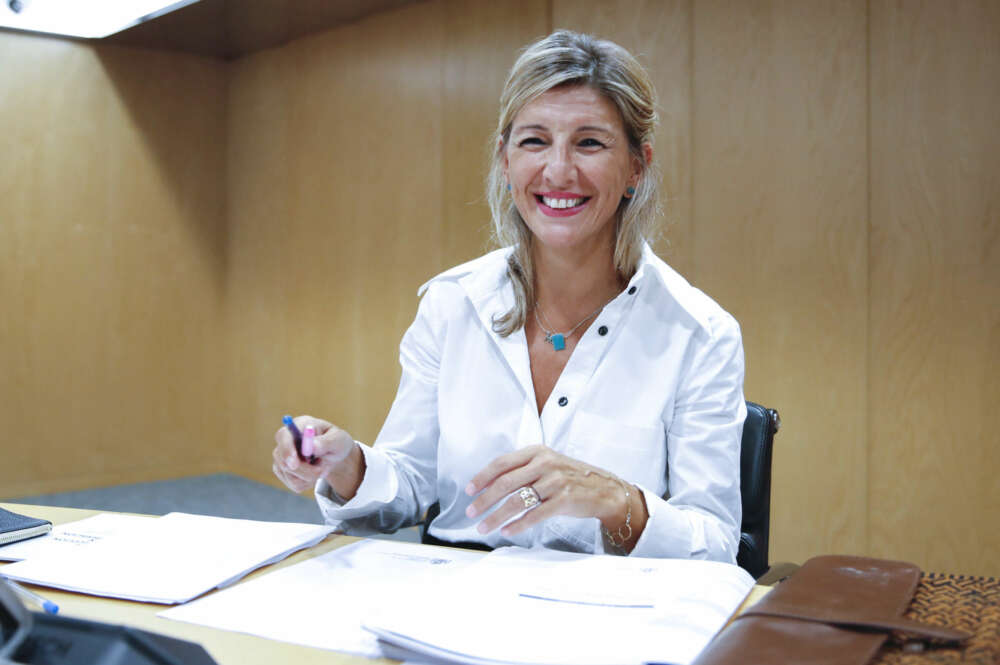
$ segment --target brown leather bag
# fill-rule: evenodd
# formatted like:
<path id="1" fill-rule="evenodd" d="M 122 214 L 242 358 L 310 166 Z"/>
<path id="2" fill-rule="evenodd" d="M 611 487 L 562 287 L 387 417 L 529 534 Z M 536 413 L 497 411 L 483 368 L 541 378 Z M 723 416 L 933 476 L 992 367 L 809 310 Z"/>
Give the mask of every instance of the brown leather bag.
<path id="1" fill-rule="evenodd" d="M 710 643 L 691 665 L 756 664 L 819 664 L 862 665 L 870 661 L 892 632 L 940 642 L 960 641 L 970 637 L 965 632 L 902 618 L 921 578 L 920 569 L 911 563 L 862 557 L 831 555 L 811 559 L 757 603 L 741 614 Z"/>

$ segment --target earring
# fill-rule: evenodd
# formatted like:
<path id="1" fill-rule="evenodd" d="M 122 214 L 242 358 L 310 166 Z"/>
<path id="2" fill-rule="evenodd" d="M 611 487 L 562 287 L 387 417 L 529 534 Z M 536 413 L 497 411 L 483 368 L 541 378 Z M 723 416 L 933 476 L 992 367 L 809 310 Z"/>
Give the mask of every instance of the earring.
<path id="1" fill-rule="evenodd" d="M 634 195 L 636 191 L 634 187 L 629 186 L 626 190 L 626 198 L 630 198 Z"/>
<path id="2" fill-rule="evenodd" d="M 506 185 L 506 189 L 508 192 L 511 191 L 511 184 L 508 182 Z"/>

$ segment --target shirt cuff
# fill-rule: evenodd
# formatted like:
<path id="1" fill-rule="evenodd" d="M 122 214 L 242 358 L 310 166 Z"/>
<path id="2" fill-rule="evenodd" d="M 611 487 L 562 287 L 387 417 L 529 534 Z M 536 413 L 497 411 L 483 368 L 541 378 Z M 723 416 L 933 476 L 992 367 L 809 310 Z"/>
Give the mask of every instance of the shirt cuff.
<path id="1" fill-rule="evenodd" d="M 644 498 L 648 513 L 648 518 L 645 526 L 630 554 L 630 556 L 656 558 L 692 558 L 691 535 L 692 525 L 682 510 L 670 505 L 660 496 L 637 484 Z"/>
<path id="2" fill-rule="evenodd" d="M 315 495 L 320 509 L 326 522 L 336 527 L 343 521 L 366 515 L 391 502 L 396 496 L 398 488 L 398 480 L 392 464 L 382 451 L 356 441 L 360 447 L 366 464 L 365 474 L 355 496 L 346 502 L 335 492 L 330 484 L 323 478 L 318 479 L 315 488 Z"/>

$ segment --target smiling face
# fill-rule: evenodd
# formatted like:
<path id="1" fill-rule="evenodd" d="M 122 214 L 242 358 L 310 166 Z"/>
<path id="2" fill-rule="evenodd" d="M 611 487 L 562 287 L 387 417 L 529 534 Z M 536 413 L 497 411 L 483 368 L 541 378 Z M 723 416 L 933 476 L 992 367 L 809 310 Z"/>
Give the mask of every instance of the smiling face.
<path id="1" fill-rule="evenodd" d="M 514 118 L 509 139 L 504 147 L 505 171 L 516 207 L 536 240 L 542 247 L 552 250 L 593 250 L 599 247 L 614 247 L 615 214 L 628 187 L 636 187 L 641 165 L 630 153 L 627 138 L 618 110 L 611 101 L 592 88 L 581 86 L 552 88 L 524 106 Z"/>

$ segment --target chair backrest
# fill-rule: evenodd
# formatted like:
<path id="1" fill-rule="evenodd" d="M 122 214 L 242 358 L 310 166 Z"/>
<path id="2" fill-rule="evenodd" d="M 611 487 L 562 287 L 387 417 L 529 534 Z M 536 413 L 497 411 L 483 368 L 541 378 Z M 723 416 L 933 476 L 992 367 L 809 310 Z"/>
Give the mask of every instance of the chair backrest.
<path id="1" fill-rule="evenodd" d="M 747 415 L 744 423 L 741 443 L 740 466 L 742 509 L 742 521 L 737 563 L 751 574 L 754 578 L 758 578 L 768 570 L 772 450 L 774 436 L 780 427 L 780 419 L 777 411 L 752 402 L 746 401 Z"/>
<path id="2" fill-rule="evenodd" d="M 773 441 L 774 435 L 781 426 L 778 412 L 747 400 L 747 416 L 744 423 L 741 443 L 740 466 L 742 513 L 741 531 L 737 562 L 755 578 L 759 578 L 768 568 L 771 468 Z M 439 504 L 435 503 L 430 508 L 421 528 L 421 539 L 424 544 L 464 546 L 479 549 L 490 549 L 478 544 L 466 543 L 450 543 L 436 538 L 428 532 L 428 525 L 439 513 Z"/>

